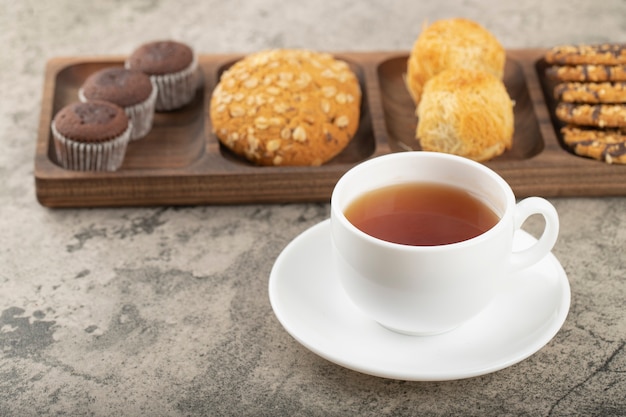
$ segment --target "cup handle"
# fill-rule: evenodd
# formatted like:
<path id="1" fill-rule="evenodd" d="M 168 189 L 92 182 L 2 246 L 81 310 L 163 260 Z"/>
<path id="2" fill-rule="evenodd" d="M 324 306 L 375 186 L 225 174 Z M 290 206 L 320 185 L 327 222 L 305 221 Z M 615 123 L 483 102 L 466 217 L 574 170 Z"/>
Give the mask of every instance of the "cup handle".
<path id="1" fill-rule="evenodd" d="M 545 199 L 538 197 L 529 197 L 519 202 L 516 206 L 514 221 L 515 230 L 520 229 L 522 225 L 531 215 L 538 214 L 542 215 L 545 220 L 545 225 L 543 233 L 536 243 L 526 249 L 512 253 L 511 259 L 511 263 L 513 270 L 518 270 L 529 266 L 539 261 L 551 251 L 556 242 L 559 231 L 559 220 L 557 212 L 553 205 Z"/>

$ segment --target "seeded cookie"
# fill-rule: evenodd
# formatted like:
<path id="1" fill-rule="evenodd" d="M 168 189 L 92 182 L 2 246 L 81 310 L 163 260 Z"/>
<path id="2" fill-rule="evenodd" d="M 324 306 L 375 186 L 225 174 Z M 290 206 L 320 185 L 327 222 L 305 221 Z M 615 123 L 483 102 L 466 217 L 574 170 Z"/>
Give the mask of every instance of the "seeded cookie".
<path id="1" fill-rule="evenodd" d="M 568 146 L 578 155 L 591 158 L 609 163 L 626 164 L 626 132 L 621 130 L 615 129 L 607 130 L 585 129 L 569 125 L 561 129 L 564 142 Z"/>
<path id="2" fill-rule="evenodd" d="M 626 65 L 568 65 L 562 66 L 558 65 L 554 65 L 546 68 L 546 76 L 551 79 L 566 82 L 572 81 L 585 82 L 611 82 L 626 81 Z"/>
<path id="3" fill-rule="evenodd" d="M 570 65 L 590 64 L 597 65 L 621 65 L 626 64 L 626 44 L 600 44 L 596 45 L 562 45 L 554 47 L 545 54 L 545 59 L 549 64 Z"/>
<path id="4" fill-rule="evenodd" d="M 591 104 L 606 103 L 626 103 L 626 82 L 610 83 L 606 82 L 602 83 L 592 83 L 571 82 L 558 84 L 554 89 L 554 96 L 556 100 L 573 103 L 587 103 Z"/>
<path id="5" fill-rule="evenodd" d="M 612 104 L 577 104 L 560 102 L 557 106 L 555 112 L 558 119 L 564 122 L 577 125 L 615 128 L 626 128 L 626 105 Z"/>
<path id="6" fill-rule="evenodd" d="M 211 97 L 210 115 L 214 131 L 221 142 L 235 153 L 259 165 L 296 165 L 317 166 L 326 162 L 341 152 L 348 144 L 356 132 L 359 123 L 361 95 L 358 79 L 347 64 L 329 54 L 297 49 L 273 49 L 252 54 L 235 63 L 223 73 Z"/>

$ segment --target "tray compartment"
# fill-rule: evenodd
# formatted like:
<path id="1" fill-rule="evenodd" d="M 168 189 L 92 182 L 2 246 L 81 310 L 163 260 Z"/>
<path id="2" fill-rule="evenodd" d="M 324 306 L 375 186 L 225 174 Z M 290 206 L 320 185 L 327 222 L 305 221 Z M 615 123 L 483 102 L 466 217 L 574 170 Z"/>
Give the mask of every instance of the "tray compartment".
<path id="1" fill-rule="evenodd" d="M 155 112 L 152 130 L 142 139 L 129 142 L 127 152 L 121 170 L 176 168 L 182 168 L 190 165 L 199 159 L 204 152 L 205 144 L 203 132 L 205 108 L 203 97 L 204 91 L 203 86 L 197 92 L 193 101 L 179 110 L 171 112 Z M 115 61 L 80 63 L 69 65 L 62 69 L 56 76 L 54 92 L 54 104 L 52 108 L 52 117 L 65 106 L 78 100 L 78 90 L 89 75 L 101 69 L 108 67 L 123 66 L 123 61 Z M 48 140 L 49 144 L 48 156 L 53 163 L 58 164 L 50 131 Z"/>
<path id="2" fill-rule="evenodd" d="M 415 136 L 418 119 L 415 114 L 415 106 L 406 88 L 404 78 L 407 66 L 407 55 L 392 58 L 381 63 L 377 72 L 379 79 L 386 125 L 392 148 L 397 149 L 422 150 Z M 544 148 L 543 138 L 540 132 L 539 124 L 534 112 L 526 80 L 522 68 L 516 59 L 509 57 L 506 62 L 503 82 L 511 98 L 515 102 L 514 111 L 515 121 L 514 130 L 513 147 L 492 161 L 514 161 L 528 159 L 539 154 Z"/>
<path id="3" fill-rule="evenodd" d="M 340 54 L 334 54 L 336 58 L 343 60 L 348 64 L 358 79 L 362 95 L 360 109 L 360 117 L 358 129 L 348 146 L 339 154 L 334 158 L 326 163 L 326 166 L 354 164 L 364 160 L 373 155 L 376 149 L 376 141 L 373 133 L 371 113 L 368 102 L 368 90 L 366 87 L 365 72 L 363 66 L 348 56 Z M 247 166 L 256 166 L 248 161 L 244 158 L 236 155 L 220 143 L 219 148 L 221 156 L 235 163 Z M 225 71 L 242 57 L 240 56 L 216 67 L 215 78 L 216 82 L 220 79 L 221 75 Z M 210 118 L 207 120 L 209 130 L 208 134 L 217 142 L 218 140 L 212 131 Z M 280 169 L 280 167 L 257 167 L 260 169 Z M 210 100 L 210 95 L 207 99 L 207 104 Z"/>

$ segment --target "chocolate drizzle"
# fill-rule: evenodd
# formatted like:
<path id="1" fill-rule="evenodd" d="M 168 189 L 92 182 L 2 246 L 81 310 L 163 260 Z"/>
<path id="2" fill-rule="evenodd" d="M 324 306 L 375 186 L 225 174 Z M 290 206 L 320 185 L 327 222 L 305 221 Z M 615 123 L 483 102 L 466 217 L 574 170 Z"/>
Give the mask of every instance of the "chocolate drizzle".
<path id="1" fill-rule="evenodd" d="M 622 143 L 613 144 L 607 147 L 605 154 L 614 157 L 618 157 L 626 155 L 626 143 L 622 142 Z"/>
<path id="2" fill-rule="evenodd" d="M 600 106 L 592 106 L 593 110 L 592 109 L 591 119 L 593 122 L 598 121 L 601 114 L 601 111 L 602 107 Z"/>
<path id="3" fill-rule="evenodd" d="M 554 95 L 555 99 L 559 100 L 568 89 L 568 86 L 565 84 L 558 84 L 554 89 Z"/>
<path id="4" fill-rule="evenodd" d="M 599 45 L 598 50 L 603 53 L 610 53 L 614 55 L 616 57 L 620 57 L 626 50 L 626 44 L 601 44 L 603 45 Z"/>

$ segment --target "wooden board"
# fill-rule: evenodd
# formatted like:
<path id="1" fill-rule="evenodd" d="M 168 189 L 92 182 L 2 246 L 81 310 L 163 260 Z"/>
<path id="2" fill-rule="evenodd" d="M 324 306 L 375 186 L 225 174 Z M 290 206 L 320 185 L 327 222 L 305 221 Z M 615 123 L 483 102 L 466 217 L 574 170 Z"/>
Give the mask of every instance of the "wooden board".
<path id="1" fill-rule="evenodd" d="M 414 137 L 417 122 L 413 105 L 403 81 L 408 53 L 404 52 L 335 53 L 334 55 L 350 63 L 360 81 L 363 92 L 362 113 L 358 132 L 348 147 L 333 160 L 320 167 L 265 167 L 255 166 L 237 157 L 221 146 L 212 131 L 208 110 L 211 95 L 222 71 L 242 55 L 201 55 L 198 60 L 205 79 L 193 102 L 181 110 L 156 114 L 153 128 L 147 137 L 130 143 L 122 168 L 115 172 L 80 172 L 63 169 L 57 163 L 50 131 L 51 119 L 64 105 L 76 100 L 78 88 L 90 73 L 107 66 L 122 65 L 124 57 L 60 57 L 49 61 L 46 70 L 34 170 L 37 198 L 41 204 L 50 207 L 77 207 L 307 202 L 328 201 L 335 183 L 344 172 L 361 161 L 378 155 L 420 148 Z M 545 95 L 552 88 L 543 77 L 544 63 L 542 57 L 545 50 L 508 50 L 504 82 L 515 104 L 515 132 L 513 149 L 485 164 L 507 179 L 518 197 L 533 195 L 548 196 L 587 196 L 626 195 L 626 166 L 611 165 L 573 155 L 562 146 L 557 130 L 559 126 L 551 117 L 555 102 Z"/>

